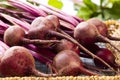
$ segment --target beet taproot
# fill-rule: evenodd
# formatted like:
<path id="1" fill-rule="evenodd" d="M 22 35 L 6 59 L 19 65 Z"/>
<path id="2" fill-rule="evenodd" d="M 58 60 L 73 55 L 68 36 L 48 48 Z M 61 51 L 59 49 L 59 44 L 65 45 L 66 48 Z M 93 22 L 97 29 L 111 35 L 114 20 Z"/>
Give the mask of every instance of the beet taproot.
<path id="1" fill-rule="evenodd" d="M 28 49 L 24 47 L 20 46 L 14 46 L 10 48 L 3 54 L 5 55 L 1 58 L 0 69 L 0 73 L 2 76 L 6 76 L 6 77 L 10 76 L 14 77 L 15 76 L 33 76 L 31 75 L 38 76 L 42 76 L 46 77 L 51 76 L 55 76 L 55 74 L 51 75 L 53 74 L 46 74 L 37 70 L 35 67 L 35 61 L 32 55 Z"/>

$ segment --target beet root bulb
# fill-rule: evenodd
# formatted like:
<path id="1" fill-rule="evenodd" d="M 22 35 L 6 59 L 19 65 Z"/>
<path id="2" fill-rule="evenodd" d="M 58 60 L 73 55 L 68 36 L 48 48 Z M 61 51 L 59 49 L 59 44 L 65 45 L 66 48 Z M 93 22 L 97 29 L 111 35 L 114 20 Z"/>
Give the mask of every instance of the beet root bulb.
<path id="1" fill-rule="evenodd" d="M 25 30 L 24 32 L 23 28 L 16 26 L 12 26 L 10 27 L 5 31 L 4 36 L 4 41 L 7 45 L 12 46 L 16 46 L 14 45 L 22 44 L 20 42 L 22 37 L 23 38 L 25 34 Z"/>
<path id="2" fill-rule="evenodd" d="M 80 60 L 79 56 L 73 51 L 69 50 L 64 50 L 60 52 L 59 52 L 55 57 L 53 61 L 53 64 L 56 70 L 57 72 L 58 70 L 59 75 L 74 76 L 80 75 L 82 72 L 82 74 L 91 75 L 97 75 L 99 74 L 90 71 L 84 68 L 81 61 Z"/>
<path id="3" fill-rule="evenodd" d="M 108 29 L 108 28 L 106 24 L 102 21 L 96 18 L 92 18 L 88 20 L 87 21 L 87 22 L 92 24 L 95 25 L 101 35 L 106 37 L 110 39 L 110 40 L 119 41 L 120 41 L 120 38 L 118 37 L 114 37 L 110 35 L 109 36 Z"/>
<path id="4" fill-rule="evenodd" d="M 25 37 L 26 35 L 24 29 L 18 26 L 12 26 L 10 27 L 5 31 L 4 36 L 4 41 L 7 45 L 12 46 L 20 45 L 27 44 L 31 44 L 44 45 L 42 44 L 47 45 L 51 43 L 58 43 L 61 41 L 57 40 L 46 40 L 34 39 L 30 39 Z"/>
<path id="5" fill-rule="evenodd" d="M 23 47 L 17 46 L 16 46 L 9 48 L 4 54 L 4 55 L 1 60 L 0 67 L 0 72 L 2 76 L 8 76 L 6 77 L 10 76 L 14 77 L 15 76 L 32 76 L 30 75 L 39 76 L 45 76 L 43 77 L 49 76 L 53 76 L 50 74 L 45 74 L 37 70 L 36 70 L 35 66 L 35 62 L 33 57 L 29 51 L 29 50 Z"/>
<path id="6" fill-rule="evenodd" d="M 107 36 L 107 31 L 108 33 L 107 28 L 107 27 L 105 23 L 100 20 L 96 18 L 92 18 L 86 21 L 89 23 L 95 25 L 101 35 L 106 36 Z"/>
<path id="7" fill-rule="evenodd" d="M 116 65 L 115 61 L 115 57 L 111 51 L 105 48 L 102 48 L 96 52 L 96 55 L 102 59 L 106 62 L 113 67 L 117 66 Z M 102 63 L 102 62 L 97 59 L 94 59 L 94 62 L 97 67 L 102 68 L 109 68 L 107 66 Z"/>

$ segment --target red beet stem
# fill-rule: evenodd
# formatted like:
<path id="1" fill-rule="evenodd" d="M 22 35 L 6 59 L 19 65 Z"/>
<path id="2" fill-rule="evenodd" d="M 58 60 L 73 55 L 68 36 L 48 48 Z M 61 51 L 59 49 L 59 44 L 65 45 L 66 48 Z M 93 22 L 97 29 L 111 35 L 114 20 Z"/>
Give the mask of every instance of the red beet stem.
<path id="1" fill-rule="evenodd" d="M 120 52 L 120 49 L 119 49 L 113 44 L 111 40 L 108 39 L 108 38 L 101 35 L 98 35 L 97 39 L 100 40 L 104 41 L 108 43 L 113 47 L 115 47 L 113 48 Z"/>
<path id="2" fill-rule="evenodd" d="M 32 0 L 35 2 L 49 9 L 59 13 L 62 15 L 66 16 L 70 18 L 74 18 L 73 19 L 76 23 L 77 24 L 83 20 L 81 19 L 76 16 L 72 16 L 62 11 L 61 11 L 58 9 L 54 7 L 43 4 L 39 1 L 35 0 Z M 77 21 L 76 22 L 76 20 L 77 20 Z"/>
<path id="3" fill-rule="evenodd" d="M 6 19 L 12 23 L 16 25 L 18 25 L 25 29 L 25 30 L 29 30 L 30 26 L 31 25 L 26 22 L 24 22 L 18 19 L 13 17 L 6 14 L 0 13 L 0 15 L 1 15 Z"/>
<path id="4" fill-rule="evenodd" d="M 110 40 L 119 41 L 120 41 L 120 38 L 119 37 L 107 36 Z"/>
<path id="5" fill-rule="evenodd" d="M 16 7 L 20 8 L 21 9 L 30 13 L 35 16 L 47 16 L 47 15 L 43 10 L 39 9 L 35 6 L 27 2 L 24 2 L 19 0 L 15 1 L 17 0 L 8 0 L 8 2 Z"/>
<path id="6" fill-rule="evenodd" d="M 37 76 L 41 77 L 39 76 L 44 77 L 42 76 L 47 77 L 58 76 L 55 74 L 46 74 L 39 71 L 35 69 L 32 70 L 34 75 Z"/>
<path id="7" fill-rule="evenodd" d="M 22 43 L 27 44 L 27 43 L 36 44 L 40 44 L 53 43 L 60 43 L 62 41 L 58 40 L 45 40 L 35 39 L 31 40 L 26 38 L 23 38 L 21 39 Z"/>
<path id="8" fill-rule="evenodd" d="M 30 44 L 29 45 L 25 45 L 26 48 L 27 46 L 27 48 L 36 52 L 42 56 L 43 56 L 51 60 L 53 60 L 53 58 L 54 58 L 56 54 L 52 51 L 51 50 L 50 48 L 41 48 L 34 46 L 36 45 Z"/>
<path id="9" fill-rule="evenodd" d="M 73 19 L 70 19 L 67 17 L 58 13 L 46 8 L 41 8 L 46 12 L 51 13 L 57 16 L 61 19 L 66 21 L 75 26 L 78 25 L 71 20 Z"/>
<path id="10" fill-rule="evenodd" d="M 1 20 L 0 21 L 0 26 L 4 27 L 6 30 L 9 26 L 9 25 L 5 23 Z"/>
<path id="11" fill-rule="evenodd" d="M 75 27 L 71 24 L 65 21 L 61 20 L 60 21 L 60 25 L 68 29 L 73 30 L 74 30 Z"/>
<path id="12" fill-rule="evenodd" d="M 79 68 L 82 73 L 92 76 L 93 75 L 100 75 L 96 73 L 86 69 L 83 67 L 81 67 Z"/>
<path id="13" fill-rule="evenodd" d="M 7 45 L 2 41 L 0 41 L 0 45 L 3 47 L 5 48 L 3 49 L 7 49 L 6 50 L 10 47 Z"/>
<path id="14" fill-rule="evenodd" d="M 50 59 L 46 58 L 40 54 L 34 51 L 30 50 L 31 53 L 33 57 L 34 57 L 38 60 L 40 60 L 38 61 L 44 64 L 48 63 L 52 63 L 52 61 Z"/>

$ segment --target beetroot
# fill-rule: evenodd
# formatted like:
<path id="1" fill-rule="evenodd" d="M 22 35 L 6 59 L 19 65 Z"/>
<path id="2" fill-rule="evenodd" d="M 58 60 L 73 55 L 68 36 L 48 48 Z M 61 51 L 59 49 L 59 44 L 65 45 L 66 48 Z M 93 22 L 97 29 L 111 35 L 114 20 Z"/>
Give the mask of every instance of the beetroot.
<path id="1" fill-rule="evenodd" d="M 48 15 L 46 18 L 52 21 L 52 22 L 57 29 L 61 26 L 60 25 L 59 18 L 57 16 L 53 15 Z"/>
<path id="2" fill-rule="evenodd" d="M 115 57 L 111 51 L 105 48 L 102 48 L 96 52 L 96 55 L 101 58 L 110 65 L 114 67 L 116 66 L 115 59 Z M 94 62 L 97 67 L 104 68 L 109 68 L 107 66 L 102 63 L 97 59 L 94 59 Z"/>
<path id="3" fill-rule="evenodd" d="M 111 43 L 113 42 L 106 37 L 101 35 L 95 26 L 95 25 L 92 24 L 87 22 L 82 22 L 79 24 L 78 25 L 74 30 L 74 36 L 77 41 L 78 39 L 78 43 L 79 42 L 84 45 L 85 45 L 97 42 L 107 42 L 108 43 L 113 47 L 120 52 L 120 50 L 113 44 Z"/>
<path id="4" fill-rule="evenodd" d="M 92 24 L 95 25 L 101 35 L 106 36 L 107 36 L 107 27 L 105 23 L 104 23 L 100 20 L 96 18 L 92 18 L 88 20 L 87 21 L 87 22 Z"/>
<path id="5" fill-rule="evenodd" d="M 34 19 L 36 19 L 37 20 L 33 20 L 30 26 L 30 29 L 37 27 L 45 18 L 43 17 L 38 17 Z"/>
<path id="6" fill-rule="evenodd" d="M 96 18 L 92 18 L 88 20 L 87 21 L 87 22 L 92 24 L 95 25 L 101 35 L 106 37 L 112 40 L 114 40 L 119 41 L 120 39 L 120 38 L 111 36 L 108 34 L 108 28 L 106 24 L 102 21 Z"/>
<path id="7" fill-rule="evenodd" d="M 4 36 L 4 41 L 7 45 L 11 46 L 25 44 L 31 44 L 29 43 L 34 44 L 45 44 L 52 43 L 61 42 L 58 40 L 41 40 L 37 39 L 31 40 L 27 38 L 25 38 L 25 32 L 23 28 L 16 26 L 12 26 L 10 27 L 5 31 Z"/>
<path id="8" fill-rule="evenodd" d="M 29 76 L 33 75 L 38 76 L 42 76 L 46 77 L 49 76 L 53 76 L 50 74 L 46 74 L 41 72 L 37 70 L 36 70 L 35 66 L 35 62 L 33 57 L 29 51 L 29 50 L 23 47 L 19 46 L 15 46 L 10 48 L 4 53 L 4 55 L 1 60 L 0 67 L 0 72 L 2 76 Z"/>
<path id="9" fill-rule="evenodd" d="M 64 50 L 60 52 L 54 57 L 53 64 L 54 68 L 55 66 L 56 72 L 57 70 L 59 75 L 72 76 L 76 76 L 81 74 L 92 75 L 100 75 L 96 73 L 88 70 L 84 68 L 82 64 L 83 64 L 80 60 L 79 56 L 73 51 L 69 50 Z"/>

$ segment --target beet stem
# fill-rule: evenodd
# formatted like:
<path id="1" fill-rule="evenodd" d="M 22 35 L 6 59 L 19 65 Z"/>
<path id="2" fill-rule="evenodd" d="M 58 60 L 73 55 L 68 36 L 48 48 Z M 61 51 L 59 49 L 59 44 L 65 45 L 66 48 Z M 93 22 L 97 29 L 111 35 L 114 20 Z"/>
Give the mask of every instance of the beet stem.
<path id="1" fill-rule="evenodd" d="M 94 75 L 100 75 L 96 73 L 88 70 L 86 69 L 81 65 L 76 67 L 76 68 L 79 68 L 79 72 L 78 70 L 79 73 L 83 73 L 87 75 L 91 75 L 89 76 Z M 73 69 L 74 72 L 74 70 L 73 66 L 77 66 L 73 64 L 70 65 L 66 66 L 59 70 L 59 75 L 62 75 L 63 71 L 64 72 L 69 72 L 70 69 Z M 64 73 L 66 74 L 68 73 Z M 71 72 L 72 72 L 72 71 L 71 70 Z"/>
<path id="2" fill-rule="evenodd" d="M 60 43 L 62 41 L 58 40 L 43 40 L 37 39 L 31 40 L 26 38 L 22 38 L 22 42 L 25 43 L 37 44 L 41 44 L 52 43 Z"/>
<path id="3" fill-rule="evenodd" d="M 49 59 L 36 52 L 29 49 L 33 57 L 37 59 L 39 61 L 44 64 L 48 63 L 52 63 L 53 62 Z"/>
<path id="4" fill-rule="evenodd" d="M 103 69 L 98 68 L 91 65 L 89 65 L 85 64 L 84 67 L 88 69 L 95 70 L 101 72 L 109 72 L 112 73 L 110 72 L 114 73 L 112 72 L 116 73 L 116 71 L 109 70 Z"/>
<path id="5" fill-rule="evenodd" d="M 84 21 L 76 16 L 73 16 L 65 13 L 66 13 L 54 7 L 43 4 L 40 1 L 37 1 L 37 0 L 33 0 L 34 2 L 37 3 L 49 9 L 52 10 L 60 14 L 71 18 L 73 18 L 73 21 L 75 21 L 77 25 L 79 22 Z M 75 19 L 75 20 L 74 20 Z M 76 20 L 76 21 L 75 20 Z"/>
<path id="6" fill-rule="evenodd" d="M 114 71 L 114 68 L 113 68 L 107 63 L 102 59 L 97 56 L 88 50 L 76 41 L 75 39 L 71 38 L 70 37 L 55 31 L 50 30 L 48 33 L 51 35 L 58 36 L 66 39 L 72 42 L 77 45 L 83 50 L 87 53 L 91 55 L 92 57 L 97 59 L 101 61 L 102 62 L 112 70 Z"/>
<path id="7" fill-rule="evenodd" d="M 75 26 L 77 25 L 74 21 L 73 23 L 73 19 L 70 18 L 60 14 L 49 9 L 45 8 L 40 8 L 43 9 L 45 12 L 50 13 L 59 17 L 59 18 L 64 20 L 65 21 L 66 21 L 71 24 Z"/>
<path id="8" fill-rule="evenodd" d="M 47 14 L 47 13 L 40 9 L 37 9 L 39 8 L 27 2 L 24 2 L 19 0 L 15 1 L 17 0 L 8 0 L 8 2 L 14 6 L 19 8 L 30 13 L 35 16 L 41 16 L 39 15 L 44 16 L 48 15 Z"/>
<path id="9" fill-rule="evenodd" d="M 62 29 L 58 28 L 58 31 L 63 34 L 64 34 L 69 37 L 72 37 L 64 31 Z"/>
<path id="10" fill-rule="evenodd" d="M 100 75 L 96 73 L 86 69 L 83 67 L 79 67 L 80 71 L 81 71 L 86 74 L 91 76 L 92 75 Z"/>
<path id="11" fill-rule="evenodd" d="M 108 39 L 116 41 L 120 41 L 120 38 L 118 37 L 108 36 L 107 35 Z"/>
<path id="12" fill-rule="evenodd" d="M 46 74 L 39 71 L 35 69 L 33 69 L 33 75 L 40 77 L 48 77 L 57 76 L 57 74 Z"/>
<path id="13" fill-rule="evenodd" d="M 47 58 L 51 60 L 53 60 L 53 57 L 57 54 L 55 54 L 48 48 L 39 48 L 36 46 L 32 44 L 28 44 L 30 45 L 25 45 L 26 48 L 27 46 L 27 48 L 36 52 L 41 55 L 46 57 Z"/>
<path id="14" fill-rule="evenodd" d="M 24 22 L 14 17 L 10 16 L 6 14 L 0 13 L 0 15 L 9 21 L 13 24 L 18 25 L 25 29 L 25 30 L 29 30 L 30 24 L 26 22 Z"/>
<path id="15" fill-rule="evenodd" d="M 74 30 L 75 27 L 71 24 L 65 21 L 61 20 L 60 21 L 60 25 L 65 26 L 63 27 L 67 28 L 71 30 Z"/>
<path id="16" fill-rule="evenodd" d="M 5 23 L 1 20 L 0 21 L 0 26 L 4 27 L 6 30 L 9 26 L 9 25 Z"/>
<path id="17" fill-rule="evenodd" d="M 57 70 L 53 65 L 53 63 L 48 63 L 50 62 L 46 63 L 46 64 L 49 68 L 51 73 L 54 73 L 59 74 Z"/>
<path id="18" fill-rule="evenodd" d="M 0 43 L 3 48 L 4 46 L 4 50 L 5 48 L 6 50 L 10 48 L 9 46 L 4 43 L 4 42 L 0 40 Z"/>
<path id="19" fill-rule="evenodd" d="M 96 38 L 100 39 L 99 38 L 108 43 L 113 47 L 115 48 L 113 49 L 116 49 L 119 53 L 120 51 L 120 49 L 119 49 L 113 44 L 111 40 L 108 39 L 108 38 L 101 35 L 97 35 L 99 36 Z"/>
<path id="20" fill-rule="evenodd" d="M 92 57 L 90 55 L 83 53 L 78 54 L 81 56 L 79 57 L 90 58 L 91 60 Z"/>
<path id="21" fill-rule="evenodd" d="M 80 23 L 75 19 L 77 18 L 72 17 L 74 16 L 69 15 L 62 11 L 61 11 L 58 9 L 54 7 L 43 4 L 39 1 L 39 2 L 36 0 L 32 0 L 35 2 L 47 8 L 48 9 L 58 13 L 67 17 L 69 18 L 67 19 L 71 19 L 73 21 L 77 24 Z"/>

